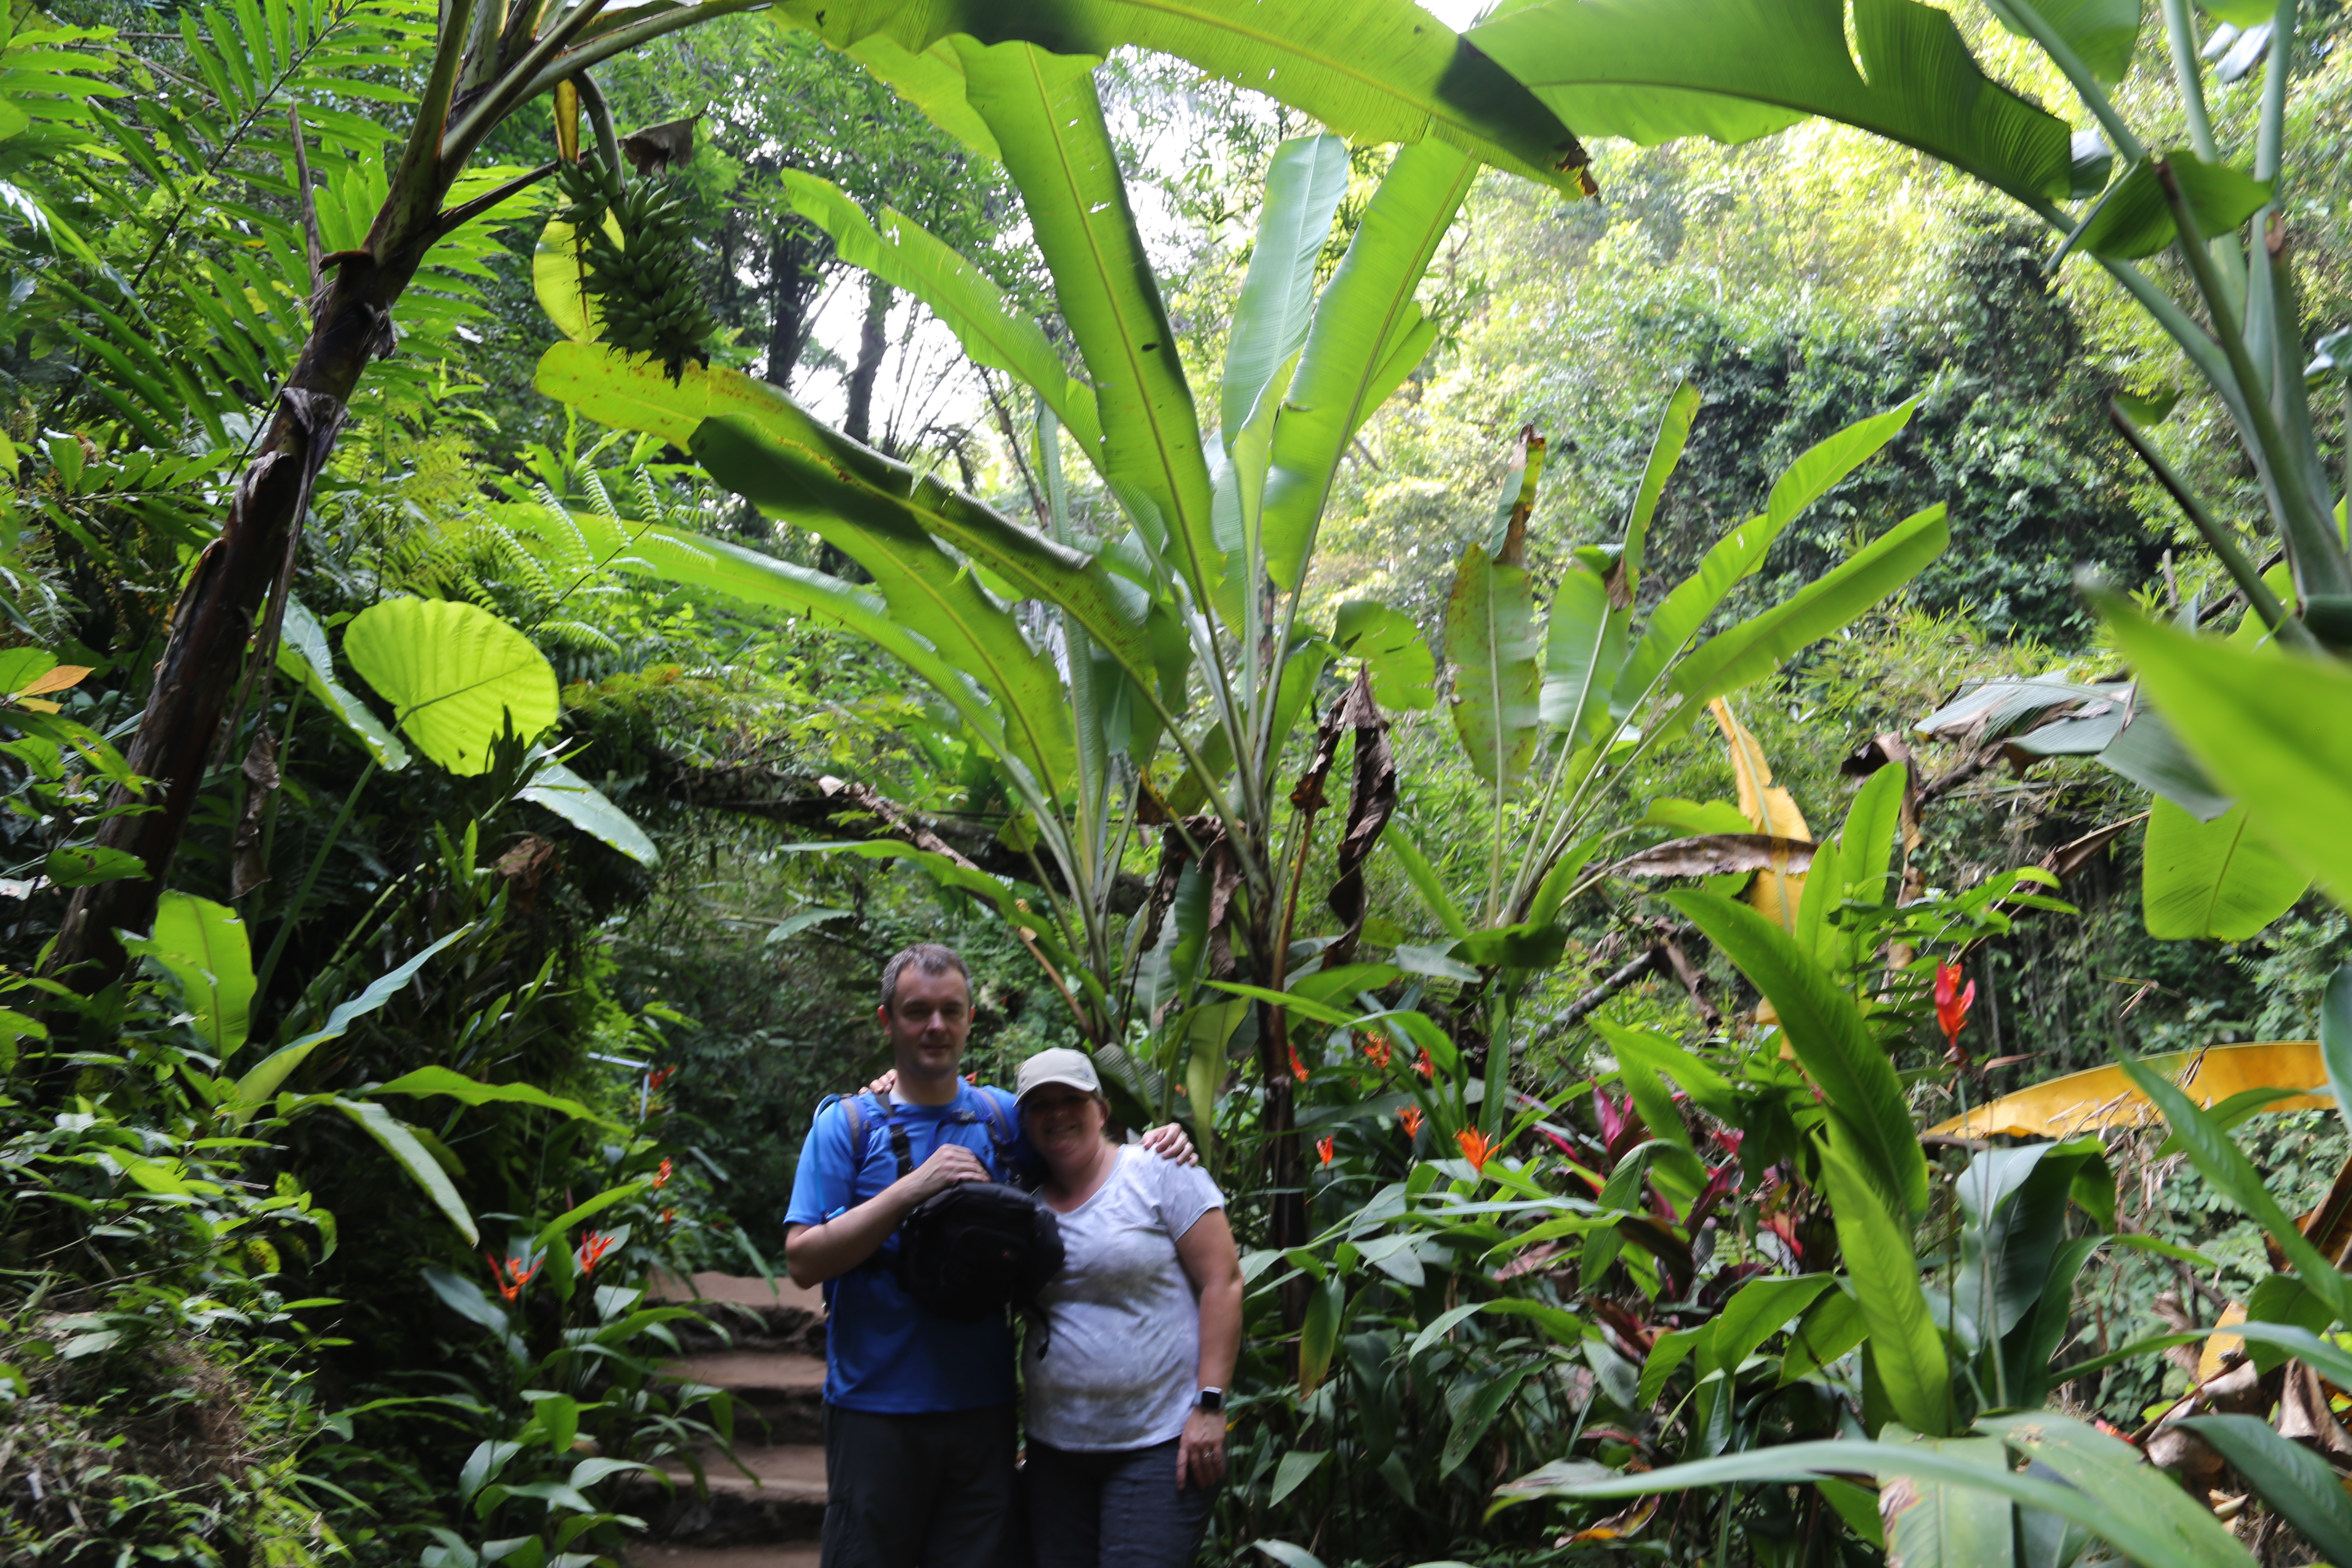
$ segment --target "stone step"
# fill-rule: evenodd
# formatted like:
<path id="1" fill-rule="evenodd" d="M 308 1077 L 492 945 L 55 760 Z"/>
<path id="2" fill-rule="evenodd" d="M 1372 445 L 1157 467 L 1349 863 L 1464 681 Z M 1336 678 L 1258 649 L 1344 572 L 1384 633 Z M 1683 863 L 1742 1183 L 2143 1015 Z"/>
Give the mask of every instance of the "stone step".
<path id="1" fill-rule="evenodd" d="M 729 1391 L 737 1401 L 736 1426 L 739 1442 L 778 1444 L 813 1443 L 823 1440 L 820 1426 L 825 1364 L 822 1357 L 765 1351 L 720 1351 L 688 1356 L 667 1365 L 665 1374 L 678 1381 L 705 1384 Z"/>
<path id="2" fill-rule="evenodd" d="M 801 1288 L 780 1275 L 775 1281 L 703 1271 L 684 1281 L 657 1274 L 649 1290 L 649 1299 L 666 1303 L 698 1306 L 706 1319 L 724 1328 L 729 1340 L 736 1348 L 776 1350 L 821 1357 L 824 1353 L 824 1303 L 821 1289 Z M 687 1348 L 697 1352 L 719 1348 L 724 1342 L 715 1334 L 695 1332 L 699 1326 L 684 1320 L 675 1326 Z"/>
<path id="3" fill-rule="evenodd" d="M 697 1496 L 691 1470 L 679 1459 L 661 1466 L 677 1484 L 671 1491 L 646 1479 L 631 1484 L 625 1509 L 646 1519 L 650 1533 L 662 1541 L 708 1547 L 731 1547 L 814 1541 L 821 1532 L 826 1494 L 824 1449 L 813 1443 L 737 1447 L 737 1467 L 711 1449 L 701 1453 L 708 1495 Z"/>
<path id="4" fill-rule="evenodd" d="M 743 1544 L 712 1547 L 662 1542 L 632 1542 L 626 1553 L 631 1568 L 817 1568 L 821 1556 L 819 1543 L 813 1542 L 767 1544 Z"/>

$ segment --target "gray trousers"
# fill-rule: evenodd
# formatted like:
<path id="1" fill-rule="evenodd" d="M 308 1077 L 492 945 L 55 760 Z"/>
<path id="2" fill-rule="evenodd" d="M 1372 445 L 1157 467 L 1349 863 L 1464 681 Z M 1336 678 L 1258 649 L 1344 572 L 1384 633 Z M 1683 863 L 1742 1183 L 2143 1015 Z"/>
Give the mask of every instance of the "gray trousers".
<path id="1" fill-rule="evenodd" d="M 1214 1495 L 1211 1489 L 1177 1487 L 1177 1441 L 1118 1452 L 1074 1452 L 1054 1448 L 1031 1439 L 1024 1472 L 1034 1568 L 1190 1568 L 1202 1539 Z"/>
<path id="2" fill-rule="evenodd" d="M 971 1411 L 917 1415 L 881 1415 L 826 1406 L 823 1416 L 827 1465 L 827 1502 L 823 1531 L 822 1568 L 1013 1568 L 1016 1510 L 1014 1410 L 1010 1404 Z"/>

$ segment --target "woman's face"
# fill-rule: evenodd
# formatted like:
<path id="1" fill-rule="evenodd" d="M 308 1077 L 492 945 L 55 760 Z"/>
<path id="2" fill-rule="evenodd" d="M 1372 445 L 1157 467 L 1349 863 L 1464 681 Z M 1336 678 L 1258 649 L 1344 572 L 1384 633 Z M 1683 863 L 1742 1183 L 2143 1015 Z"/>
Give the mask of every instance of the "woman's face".
<path id="1" fill-rule="evenodd" d="M 1024 1130 L 1033 1146 L 1052 1166 L 1060 1167 L 1082 1163 L 1104 1136 L 1105 1111 L 1096 1097 L 1071 1086 L 1049 1083 L 1034 1090 L 1021 1101 Z"/>

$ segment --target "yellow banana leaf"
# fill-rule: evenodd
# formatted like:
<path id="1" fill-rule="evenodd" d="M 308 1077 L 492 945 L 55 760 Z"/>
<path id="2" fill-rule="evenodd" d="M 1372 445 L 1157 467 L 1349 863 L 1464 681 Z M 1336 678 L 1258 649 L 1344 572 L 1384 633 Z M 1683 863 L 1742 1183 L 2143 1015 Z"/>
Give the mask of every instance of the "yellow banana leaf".
<path id="1" fill-rule="evenodd" d="M 2144 1125 L 2158 1119 L 2153 1106 L 2132 1086 L 2120 1066 L 2112 1065 L 2055 1079 L 2004 1097 L 1930 1128 L 1929 1135 L 1982 1138 L 1992 1135 L 2063 1139 L 2086 1132 Z M 2206 1109 L 2250 1089 L 2317 1089 L 2272 1102 L 2269 1111 L 2332 1107 L 2326 1068 L 2316 1041 L 2270 1041 L 2215 1047 L 2200 1052 L 2178 1052 L 2141 1058 L 2143 1065 L 2168 1075 Z"/>
<path id="2" fill-rule="evenodd" d="M 1773 784 L 1770 767 L 1753 734 L 1737 719 L 1723 698 L 1709 702 L 1709 711 L 1727 742 L 1737 785 L 1738 808 L 1760 834 L 1808 843 L 1813 842 L 1809 827 L 1788 791 Z M 1758 872 L 1747 896 L 1751 907 L 1792 931 L 1802 896 L 1804 876 L 1767 869 Z"/>

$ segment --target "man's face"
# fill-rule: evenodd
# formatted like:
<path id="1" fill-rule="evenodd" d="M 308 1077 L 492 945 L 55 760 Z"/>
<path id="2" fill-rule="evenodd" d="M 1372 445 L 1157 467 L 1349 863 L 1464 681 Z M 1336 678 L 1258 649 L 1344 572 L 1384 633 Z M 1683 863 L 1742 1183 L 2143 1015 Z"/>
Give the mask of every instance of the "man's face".
<path id="1" fill-rule="evenodd" d="M 927 973 L 912 963 L 898 975 L 892 1004 L 880 1011 L 899 1070 L 934 1078 L 955 1072 L 971 1028 L 971 1012 L 967 980 L 951 969 L 940 973 Z"/>

